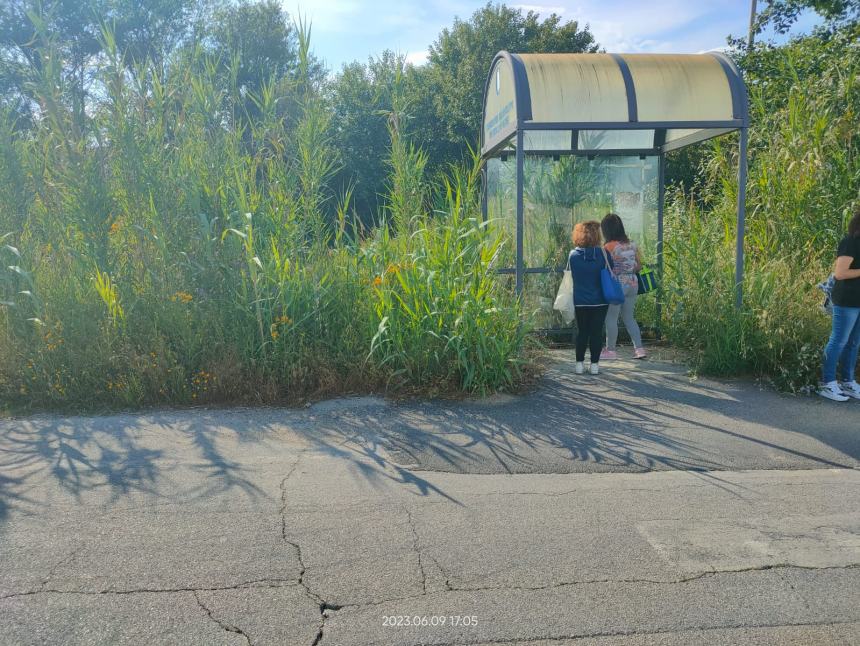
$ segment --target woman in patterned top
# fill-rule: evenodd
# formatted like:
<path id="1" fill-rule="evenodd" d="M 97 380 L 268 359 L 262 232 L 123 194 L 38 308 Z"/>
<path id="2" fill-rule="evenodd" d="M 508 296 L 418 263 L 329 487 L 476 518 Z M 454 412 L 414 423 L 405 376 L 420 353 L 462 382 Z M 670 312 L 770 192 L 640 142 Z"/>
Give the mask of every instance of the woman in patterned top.
<path id="1" fill-rule="evenodd" d="M 627 237 L 622 220 L 617 214 L 608 213 L 601 222 L 601 229 L 606 242 L 605 247 L 613 262 L 613 272 L 620 282 L 624 292 L 625 299 L 623 305 L 609 305 L 606 319 L 607 339 L 606 348 L 601 357 L 608 359 L 617 359 L 616 346 L 618 331 L 618 319 L 620 314 L 633 343 L 635 360 L 647 357 L 642 342 L 640 329 L 634 317 L 634 312 L 638 289 L 638 272 L 642 266 L 641 258 L 637 245 Z"/>

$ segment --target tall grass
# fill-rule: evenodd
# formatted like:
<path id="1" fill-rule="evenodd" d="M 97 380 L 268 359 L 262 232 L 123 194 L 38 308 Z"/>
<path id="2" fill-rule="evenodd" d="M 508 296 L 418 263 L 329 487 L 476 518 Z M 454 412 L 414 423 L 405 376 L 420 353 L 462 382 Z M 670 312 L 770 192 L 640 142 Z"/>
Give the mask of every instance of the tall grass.
<path id="1" fill-rule="evenodd" d="M 775 67 L 768 68 L 768 83 L 758 83 L 755 77 L 747 79 L 751 90 L 751 154 L 747 198 L 745 305 L 740 314 L 734 310 L 734 263 L 737 142 L 716 140 L 707 158 L 701 190 L 704 203 L 677 192 L 669 194 L 667 213 L 666 277 L 669 338 L 692 351 L 696 366 L 706 372 L 722 375 L 755 374 L 789 390 L 805 390 L 817 381 L 830 322 L 820 307 L 824 296 L 815 287 L 831 271 L 837 244 L 854 209 L 860 204 L 860 133 L 857 128 L 857 116 L 860 112 L 860 55 L 855 41 L 842 51 L 842 55 L 826 58 L 826 72 L 805 76 L 798 73 L 793 61 L 793 45 L 775 53 Z M 787 96 L 769 94 L 774 88 L 789 87 Z M 772 83 L 775 76 L 787 83 Z"/>
<path id="2" fill-rule="evenodd" d="M 18 132 L 10 115 L 0 116 L 0 400 L 21 407 L 85 407 L 241 401 L 292 402 L 327 394 L 373 390 L 485 392 L 517 386 L 529 348 L 516 301 L 490 279 L 498 249 L 480 221 L 474 169 L 458 171 L 437 195 L 424 183 L 422 156 L 394 133 L 391 151 L 392 187 L 383 225 L 362 239 L 348 221 L 348 199 L 330 194 L 326 186 L 341 160 L 327 137 L 329 113 L 318 90 L 303 76 L 290 88 L 291 112 L 285 119 L 272 83 L 253 98 L 253 116 L 242 89 L 223 81 L 222 66 L 198 52 L 182 52 L 171 65 L 129 68 L 106 31 L 104 60 L 98 72 L 91 107 L 82 115 L 68 107 L 54 49 L 46 42 L 42 67 L 28 71 L 41 114 L 32 131 Z M 303 36 L 301 55 L 307 57 L 307 38 Z"/>

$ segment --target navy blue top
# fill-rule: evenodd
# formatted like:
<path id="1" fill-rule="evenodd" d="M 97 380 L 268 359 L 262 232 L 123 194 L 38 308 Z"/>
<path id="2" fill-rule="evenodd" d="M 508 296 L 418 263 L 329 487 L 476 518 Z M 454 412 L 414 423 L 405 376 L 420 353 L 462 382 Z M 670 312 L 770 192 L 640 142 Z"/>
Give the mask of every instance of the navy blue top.
<path id="1" fill-rule="evenodd" d="M 585 248 L 577 247 L 568 255 L 574 284 L 574 306 L 599 306 L 608 304 L 603 294 L 600 273 L 606 265 L 603 252 L 601 247 L 591 247 Z M 607 254 L 610 269 L 614 266 L 611 257 Z"/>

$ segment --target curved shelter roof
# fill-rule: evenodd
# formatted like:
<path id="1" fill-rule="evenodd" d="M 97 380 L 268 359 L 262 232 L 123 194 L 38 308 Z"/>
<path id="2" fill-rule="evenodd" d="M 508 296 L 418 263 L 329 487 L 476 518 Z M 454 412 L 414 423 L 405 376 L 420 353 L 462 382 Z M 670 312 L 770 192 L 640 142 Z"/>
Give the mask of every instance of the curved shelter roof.
<path id="1" fill-rule="evenodd" d="M 665 152 L 748 126 L 746 89 L 739 71 L 729 58 L 719 53 L 697 54 L 515 54 L 500 52 L 493 61 L 485 90 L 481 151 L 485 156 L 499 148 L 519 128 L 526 131 L 524 148 L 535 151 L 554 151 L 575 150 L 607 153 L 611 151 Z"/>

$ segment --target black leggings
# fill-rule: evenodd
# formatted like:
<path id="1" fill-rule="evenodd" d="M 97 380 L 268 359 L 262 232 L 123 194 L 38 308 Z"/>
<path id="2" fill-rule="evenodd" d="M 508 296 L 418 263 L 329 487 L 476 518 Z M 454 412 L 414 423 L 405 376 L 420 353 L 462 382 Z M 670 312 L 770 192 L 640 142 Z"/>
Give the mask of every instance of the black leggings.
<path id="1" fill-rule="evenodd" d="M 584 362 L 586 347 L 590 348 L 591 362 L 598 363 L 604 340 L 604 324 L 608 308 L 607 304 L 600 306 L 575 306 L 575 317 L 577 326 L 576 347 L 576 362 Z"/>

